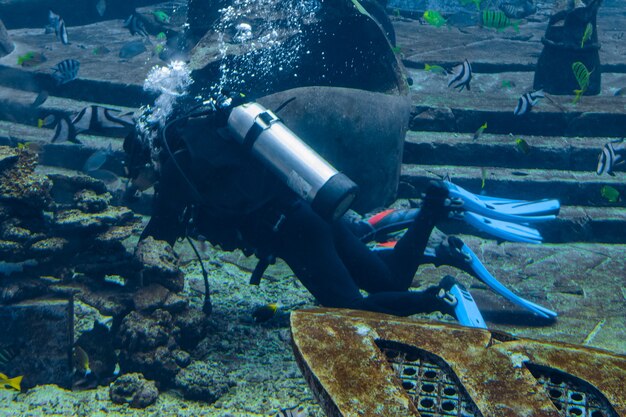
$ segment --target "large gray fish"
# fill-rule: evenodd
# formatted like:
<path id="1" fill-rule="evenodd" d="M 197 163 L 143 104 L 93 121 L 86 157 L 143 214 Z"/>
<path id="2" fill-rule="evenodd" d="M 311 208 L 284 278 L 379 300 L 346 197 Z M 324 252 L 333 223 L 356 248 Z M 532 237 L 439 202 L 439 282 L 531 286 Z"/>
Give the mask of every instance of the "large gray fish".
<path id="1" fill-rule="evenodd" d="M 149 36 L 142 19 L 140 15 L 135 11 L 127 19 L 124 23 L 123 27 L 128 28 L 132 36 L 133 35 L 138 34 L 141 36 L 147 37 Z"/>
<path id="2" fill-rule="evenodd" d="M 470 82 L 472 78 L 472 72 L 471 65 L 466 58 L 463 63 L 453 68 L 452 73 L 452 77 L 448 83 L 448 87 L 452 86 L 454 88 L 458 88 L 461 92 L 465 87 L 469 92 L 470 88 Z"/>
<path id="3" fill-rule="evenodd" d="M 80 61 L 73 59 L 65 59 L 52 68 L 53 72 L 52 76 L 56 79 L 59 85 L 64 84 L 76 79 L 80 66 Z"/>
<path id="4" fill-rule="evenodd" d="M 626 143 L 623 137 L 622 139 L 612 141 L 605 144 L 599 157 L 596 174 L 599 175 L 606 174 L 614 176 L 614 169 L 619 166 L 623 165 L 626 161 Z"/>
<path id="5" fill-rule="evenodd" d="M 519 116 L 531 111 L 534 106 L 538 103 L 540 99 L 545 97 L 542 89 L 534 92 L 528 92 L 522 95 L 518 101 L 518 103 L 514 111 L 514 115 Z"/>

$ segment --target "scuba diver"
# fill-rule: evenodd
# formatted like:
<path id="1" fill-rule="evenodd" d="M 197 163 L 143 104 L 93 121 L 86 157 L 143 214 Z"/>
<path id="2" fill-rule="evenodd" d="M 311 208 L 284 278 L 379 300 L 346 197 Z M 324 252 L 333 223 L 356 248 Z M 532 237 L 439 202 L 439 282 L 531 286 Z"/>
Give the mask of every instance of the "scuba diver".
<path id="1" fill-rule="evenodd" d="M 356 194 L 356 185 L 319 156 L 282 123 L 276 115 L 285 104 L 273 112 L 254 102 L 240 103 L 241 98 L 221 96 L 197 104 L 181 105 L 164 126 L 154 125 L 152 140 L 148 140 L 136 132 L 125 139 L 124 148 L 128 155 L 127 166 L 134 188 L 145 189 L 156 180 L 152 216 L 142 235 L 174 244 L 179 237 L 204 239 L 224 250 L 240 249 L 247 255 L 255 254 L 260 260 L 251 281 L 257 284 L 265 268 L 277 258 L 283 259 L 306 288 L 323 306 L 358 309 L 403 316 L 439 311 L 459 318 L 460 299 L 466 292 L 452 297 L 452 288 L 459 285 L 448 276 L 438 285 L 422 291 L 408 290 L 419 265 L 425 261 L 456 266 L 481 279 L 497 292 L 541 317 L 554 318 L 556 313 L 516 296 L 489 274 L 469 248 L 456 238 L 448 238 L 446 244 L 433 249 L 427 247 L 430 235 L 437 223 L 451 216 L 462 216 L 469 222 L 504 238 L 537 243 L 542 239 L 537 231 L 523 224 L 554 218 L 559 203 L 554 200 L 527 202 L 476 196 L 448 182 L 432 181 L 423 195 L 419 209 L 385 212 L 368 220 L 354 219 L 345 214 Z M 388 250 L 372 250 L 364 243 L 400 229 L 407 230 Z"/>

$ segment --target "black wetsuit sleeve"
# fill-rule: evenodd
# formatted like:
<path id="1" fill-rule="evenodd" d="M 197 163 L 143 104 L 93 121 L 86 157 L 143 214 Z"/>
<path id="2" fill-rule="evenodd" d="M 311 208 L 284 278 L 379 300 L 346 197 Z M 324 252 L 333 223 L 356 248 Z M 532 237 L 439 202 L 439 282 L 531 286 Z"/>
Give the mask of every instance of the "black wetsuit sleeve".
<path id="1" fill-rule="evenodd" d="M 173 245 L 179 237 L 184 236 L 185 232 L 185 225 L 182 218 L 186 207 L 190 204 L 190 198 L 189 191 L 182 181 L 180 172 L 171 159 L 169 159 L 163 165 L 159 181 L 155 188 L 155 193 L 153 201 L 151 219 L 142 234 L 141 239 L 151 236 L 158 240 L 163 240 Z M 180 166 L 184 159 L 180 155 L 176 155 Z"/>

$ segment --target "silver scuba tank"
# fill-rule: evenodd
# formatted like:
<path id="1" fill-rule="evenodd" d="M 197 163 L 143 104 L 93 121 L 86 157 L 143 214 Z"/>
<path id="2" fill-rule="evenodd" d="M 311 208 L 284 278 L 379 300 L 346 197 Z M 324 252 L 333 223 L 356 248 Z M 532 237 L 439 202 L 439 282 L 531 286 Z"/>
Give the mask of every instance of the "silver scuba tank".
<path id="1" fill-rule="evenodd" d="M 282 123 L 275 114 L 255 101 L 232 108 L 227 123 L 227 130 L 233 138 L 247 149 L 299 196 L 311 204 L 312 208 L 323 218 L 334 220 L 342 216 L 356 197 L 358 186 L 346 176 L 339 172 Z"/>

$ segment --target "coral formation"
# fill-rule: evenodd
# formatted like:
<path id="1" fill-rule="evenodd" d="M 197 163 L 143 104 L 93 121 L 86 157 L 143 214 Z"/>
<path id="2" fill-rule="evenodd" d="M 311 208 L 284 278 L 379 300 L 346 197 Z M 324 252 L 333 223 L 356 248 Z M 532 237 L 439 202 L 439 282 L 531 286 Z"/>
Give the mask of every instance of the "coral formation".
<path id="1" fill-rule="evenodd" d="M 118 404 L 127 403 L 134 408 L 144 408 L 154 403 L 158 397 L 158 390 L 154 381 L 146 380 L 141 373 L 131 373 L 122 376 L 115 381 L 110 387 L 110 397 L 113 402 Z"/>
<path id="2" fill-rule="evenodd" d="M 228 391 L 230 386 L 234 385 L 232 381 L 228 380 L 219 363 L 209 363 L 201 361 L 195 361 L 176 376 L 175 383 L 176 387 L 180 389 L 186 399 L 199 400 L 210 403 L 214 402 Z"/>

